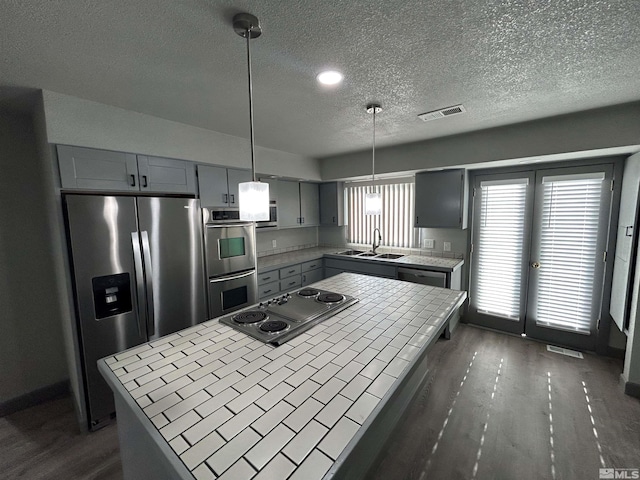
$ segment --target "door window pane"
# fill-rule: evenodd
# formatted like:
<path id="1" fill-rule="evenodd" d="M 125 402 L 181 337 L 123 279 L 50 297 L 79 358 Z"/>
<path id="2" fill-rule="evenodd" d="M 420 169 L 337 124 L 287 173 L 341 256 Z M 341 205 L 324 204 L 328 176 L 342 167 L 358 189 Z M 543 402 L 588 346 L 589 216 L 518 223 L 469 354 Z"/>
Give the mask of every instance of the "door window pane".
<path id="1" fill-rule="evenodd" d="M 479 312 L 508 318 L 516 321 L 520 319 L 522 263 L 524 244 L 526 194 L 528 179 L 515 179 L 511 180 L 481 182 L 481 197 L 479 217 L 479 235 L 476 247 L 477 255 L 475 303 Z"/>
<path id="2" fill-rule="evenodd" d="M 597 258 L 597 245 L 602 189 L 603 173 L 546 177 L 542 179 L 543 189 L 542 223 L 540 232 L 539 277 L 537 296 L 536 323 L 539 325 L 588 334 L 591 329 L 595 272 Z"/>

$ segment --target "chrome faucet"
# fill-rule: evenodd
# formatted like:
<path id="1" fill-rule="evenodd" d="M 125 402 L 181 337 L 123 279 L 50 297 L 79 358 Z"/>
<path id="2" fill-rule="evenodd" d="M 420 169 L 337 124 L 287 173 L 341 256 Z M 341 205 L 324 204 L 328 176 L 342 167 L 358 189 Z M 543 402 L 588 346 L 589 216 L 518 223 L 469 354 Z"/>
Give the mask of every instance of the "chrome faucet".
<path id="1" fill-rule="evenodd" d="M 373 232 L 374 240 L 373 238 L 372 250 L 374 254 L 376 253 L 376 249 L 380 246 L 380 243 L 382 239 L 380 230 L 379 228 L 375 228 Z M 378 233 L 378 242 L 376 245 L 376 240 L 375 236 L 376 230 Z"/>

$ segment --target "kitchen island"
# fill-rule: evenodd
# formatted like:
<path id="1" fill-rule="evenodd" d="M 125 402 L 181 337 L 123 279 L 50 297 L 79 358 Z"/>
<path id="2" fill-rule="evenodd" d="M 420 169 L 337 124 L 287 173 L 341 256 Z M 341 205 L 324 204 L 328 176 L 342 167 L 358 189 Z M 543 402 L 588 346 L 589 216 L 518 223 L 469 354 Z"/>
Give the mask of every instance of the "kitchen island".
<path id="1" fill-rule="evenodd" d="M 115 394 L 124 478 L 185 479 L 318 479 L 363 477 L 427 374 L 426 353 L 467 297 L 464 292 L 344 272 L 313 285 L 320 288 L 353 296 L 361 301 L 276 348 L 212 320 L 99 361 L 99 368 Z"/>

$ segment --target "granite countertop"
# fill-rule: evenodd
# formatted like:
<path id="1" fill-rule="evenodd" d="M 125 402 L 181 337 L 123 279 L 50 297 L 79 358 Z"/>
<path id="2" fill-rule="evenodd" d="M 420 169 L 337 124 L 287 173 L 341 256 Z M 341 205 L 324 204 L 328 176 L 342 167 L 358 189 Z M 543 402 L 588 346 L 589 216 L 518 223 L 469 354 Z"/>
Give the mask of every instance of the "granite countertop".
<path id="1" fill-rule="evenodd" d="M 100 360 L 99 368 L 117 394 L 132 397 L 134 413 L 150 431 L 157 431 L 196 480 L 220 478 L 245 479 L 282 478 L 312 480 L 328 477 L 353 448 L 360 430 L 364 431 L 392 393 L 400 385 L 409 368 L 435 340 L 452 312 L 467 298 L 464 292 L 351 273 L 345 273 L 320 281 L 314 286 L 358 297 L 360 301 L 279 347 L 265 344 L 220 323 L 215 319 Z"/>
<path id="2" fill-rule="evenodd" d="M 449 258 L 421 255 L 409 254 L 397 259 L 373 259 L 370 257 L 363 257 L 339 255 L 337 253 L 347 250 L 348 247 L 315 247 L 278 254 L 265 256 L 258 258 L 258 271 L 263 272 L 321 258 L 326 255 L 336 258 L 378 263 L 383 262 L 389 264 L 394 264 L 398 266 L 423 268 L 428 267 L 432 270 L 447 272 L 452 272 L 462 267 L 464 260 L 460 259 Z M 393 249 L 385 248 L 380 248 L 379 253 L 394 253 Z"/>

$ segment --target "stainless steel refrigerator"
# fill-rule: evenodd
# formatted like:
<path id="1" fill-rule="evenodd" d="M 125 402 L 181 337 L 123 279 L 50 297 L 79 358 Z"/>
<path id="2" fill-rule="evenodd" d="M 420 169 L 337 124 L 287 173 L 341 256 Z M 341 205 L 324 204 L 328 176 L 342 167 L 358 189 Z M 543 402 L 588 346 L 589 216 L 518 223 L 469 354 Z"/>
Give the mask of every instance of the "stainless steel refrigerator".
<path id="1" fill-rule="evenodd" d="M 96 429 L 110 419 L 115 410 L 112 393 L 98 371 L 96 363 L 98 359 L 207 320 L 206 289 L 202 243 L 202 223 L 198 199 L 173 198 L 78 195 L 64 195 L 66 223 L 73 277 L 75 306 L 89 425 L 89 429 Z"/>

